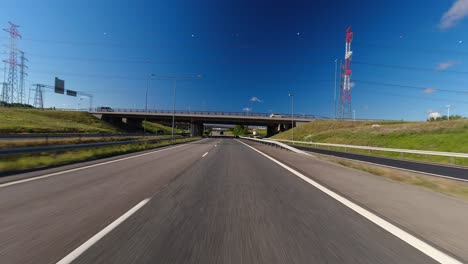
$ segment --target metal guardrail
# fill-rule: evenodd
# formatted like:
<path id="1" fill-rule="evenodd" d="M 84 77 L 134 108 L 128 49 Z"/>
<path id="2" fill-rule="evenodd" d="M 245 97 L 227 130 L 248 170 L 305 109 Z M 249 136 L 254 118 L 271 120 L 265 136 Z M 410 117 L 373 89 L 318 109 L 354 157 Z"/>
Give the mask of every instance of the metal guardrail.
<path id="1" fill-rule="evenodd" d="M 127 137 L 150 136 L 170 136 L 170 133 L 163 134 L 149 133 L 126 133 L 116 134 L 94 133 L 89 134 L 87 133 L 70 133 L 72 134 L 66 133 L 52 133 L 48 134 L 44 133 L 27 133 L 23 134 L 0 134 L 0 140 L 3 139 L 44 139 L 71 138 L 112 138 L 119 137 L 123 138 Z M 185 135 L 189 133 L 176 133 L 173 135 Z"/>
<path id="2" fill-rule="evenodd" d="M 270 140 L 253 138 L 249 137 L 245 137 L 241 136 L 240 138 L 253 141 L 259 142 L 263 144 L 267 144 L 268 145 L 278 147 L 287 150 L 297 153 L 308 155 L 310 156 L 310 154 L 301 150 L 297 149 L 286 144 L 280 143 L 282 142 L 277 142 Z"/>
<path id="3" fill-rule="evenodd" d="M 306 154 L 310 152 L 332 156 L 360 162 L 369 163 L 375 165 L 404 170 L 414 172 L 421 173 L 432 176 L 447 178 L 460 181 L 468 182 L 468 168 L 452 166 L 446 166 L 441 164 L 429 163 L 425 163 L 407 160 L 394 159 L 382 157 L 364 155 L 347 152 L 336 151 L 302 146 L 296 146 L 292 147 L 288 145 L 294 152 L 299 153 L 303 152 Z M 274 143 L 284 144 L 280 142 L 272 140 L 263 140 L 259 139 L 245 138 L 251 140 L 270 145 L 275 145 Z M 288 140 L 281 140 L 287 142 L 292 142 Z M 283 146 L 276 145 L 276 147 L 281 147 Z M 337 143 L 332 145 L 338 145 Z M 298 151 L 294 151 L 295 148 Z"/>
<path id="4" fill-rule="evenodd" d="M 468 153 L 444 152 L 433 151 L 421 150 L 401 149 L 391 148 L 376 147 L 366 146 L 348 145 L 342 144 L 324 143 L 312 142 L 296 141 L 286 140 L 272 139 L 272 140 L 281 142 L 285 142 L 295 144 L 303 144 L 317 146 L 325 146 L 345 148 L 356 149 L 368 150 L 381 151 L 401 153 L 418 154 L 427 155 L 440 156 L 458 158 L 468 158 Z"/>
<path id="5" fill-rule="evenodd" d="M 120 141 L 104 142 L 88 143 L 78 144 L 56 145 L 41 146 L 12 148 L 0 149 L 0 156 L 4 156 L 20 154 L 25 154 L 42 152 L 53 151 L 58 151 L 76 149 L 96 147 L 110 146 L 130 144 L 141 143 L 158 143 L 164 141 L 170 141 L 180 139 L 179 137 L 175 138 L 148 139 L 138 140 L 132 140 Z"/>

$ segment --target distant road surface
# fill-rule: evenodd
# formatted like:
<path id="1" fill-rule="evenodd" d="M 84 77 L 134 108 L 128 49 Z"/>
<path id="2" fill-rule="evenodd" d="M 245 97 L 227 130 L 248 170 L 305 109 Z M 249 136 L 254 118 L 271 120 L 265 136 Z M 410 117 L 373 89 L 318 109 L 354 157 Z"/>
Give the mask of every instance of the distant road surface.
<path id="1" fill-rule="evenodd" d="M 0 184 L 0 263 L 130 263 L 425 263 L 436 263 L 434 260 L 363 217 L 254 150 L 236 140 L 215 138 L 164 149 L 131 158 L 91 166 L 24 182 Z"/>

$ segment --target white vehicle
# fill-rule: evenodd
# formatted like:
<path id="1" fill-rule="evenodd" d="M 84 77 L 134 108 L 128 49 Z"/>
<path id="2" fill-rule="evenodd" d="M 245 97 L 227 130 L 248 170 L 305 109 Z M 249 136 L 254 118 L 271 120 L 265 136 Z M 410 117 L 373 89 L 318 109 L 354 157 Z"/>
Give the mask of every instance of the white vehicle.
<path id="1" fill-rule="evenodd" d="M 282 118 L 283 116 L 278 114 L 272 113 L 270 116 L 270 118 Z"/>

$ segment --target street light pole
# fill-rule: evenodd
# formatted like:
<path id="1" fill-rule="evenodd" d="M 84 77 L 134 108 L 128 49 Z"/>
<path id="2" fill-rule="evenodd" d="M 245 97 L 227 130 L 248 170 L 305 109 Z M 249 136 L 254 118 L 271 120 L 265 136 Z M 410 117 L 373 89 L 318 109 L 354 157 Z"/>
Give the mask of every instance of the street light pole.
<path id="1" fill-rule="evenodd" d="M 177 79 L 175 78 L 172 80 L 174 81 L 173 92 L 173 108 L 172 125 L 172 134 L 171 132 L 172 139 L 174 139 L 174 135 L 175 121 L 175 113 L 176 97 L 176 93 Z"/>
<path id="2" fill-rule="evenodd" d="M 146 90 L 145 97 L 145 120 L 144 120 L 146 123 L 146 117 L 148 110 L 148 106 L 147 108 L 148 102 L 148 93 L 150 85 L 150 80 L 152 76 L 156 76 L 155 75 L 154 73 L 149 73 L 151 74 L 148 74 Z M 143 126 L 144 134 L 145 136 L 146 132 L 145 124 Z"/>
<path id="3" fill-rule="evenodd" d="M 173 102 L 172 121 L 172 126 L 171 133 L 172 139 L 174 139 L 175 121 L 175 113 L 176 101 L 176 97 L 177 79 L 186 80 L 197 78 L 203 78 L 204 76 L 200 74 L 193 76 L 172 76 L 162 75 L 150 74 L 150 76 L 154 76 L 167 80 L 173 80 Z"/>
<path id="4" fill-rule="evenodd" d="M 449 122 L 450 118 L 450 111 L 451 105 L 446 105 L 447 111 L 447 119 Z"/>
<path id="5" fill-rule="evenodd" d="M 172 139 L 174 139 L 175 119 L 175 115 L 176 97 L 177 79 L 187 80 L 190 79 L 199 78 L 203 78 L 203 75 L 201 74 L 197 74 L 199 75 L 184 77 L 169 77 L 167 78 L 173 79 L 174 83 L 173 90 L 173 106 L 172 125 L 172 129 L 171 136 L 172 134 Z"/>
<path id="6" fill-rule="evenodd" d="M 337 86 L 337 65 L 338 59 L 335 59 L 335 68 L 334 85 L 334 117 L 336 120 L 336 98 L 337 94 L 336 90 Z"/>
<path id="7" fill-rule="evenodd" d="M 290 93 L 290 94 L 287 95 L 290 97 L 291 97 L 291 122 L 292 128 L 291 126 L 292 137 L 291 137 L 293 142 L 294 140 L 294 95 Z"/>

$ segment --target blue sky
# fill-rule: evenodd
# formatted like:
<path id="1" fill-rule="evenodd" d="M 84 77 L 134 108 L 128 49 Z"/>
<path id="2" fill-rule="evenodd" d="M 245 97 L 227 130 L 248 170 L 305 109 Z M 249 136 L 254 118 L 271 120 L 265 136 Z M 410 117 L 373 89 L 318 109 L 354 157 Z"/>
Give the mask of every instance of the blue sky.
<path id="1" fill-rule="evenodd" d="M 39 83 L 53 85 L 54 76 L 65 79 L 67 88 L 94 94 L 94 106 L 110 106 L 116 108 L 144 108 L 144 98 L 148 73 L 181 76 L 203 74 L 204 79 L 177 82 L 177 108 L 183 110 L 240 111 L 250 107 L 255 112 L 289 113 L 290 109 L 288 93 L 295 93 L 295 113 L 333 116 L 333 93 L 334 59 L 343 59 L 345 30 L 349 24 L 355 33 L 353 44 L 353 105 L 357 118 L 424 120 L 430 111 L 446 112 L 445 105 L 452 105 L 451 113 L 468 116 L 468 0 L 366 1 L 243 1 L 107 1 L 30 1 L 16 0 L 2 3 L 0 22 L 6 29 L 8 20 L 18 24 L 23 38 L 19 43 L 19 48 L 25 51 L 29 60 L 28 84 Z M 149 108 L 168 109 L 172 107 L 172 81 L 153 79 L 150 83 Z M 48 91 L 45 96 L 46 106 L 84 108 L 88 106 L 88 100 L 57 95 Z M 7 32 L 0 34 L 2 44 L 8 44 Z M 251 102 L 252 96 L 260 99 Z"/>

